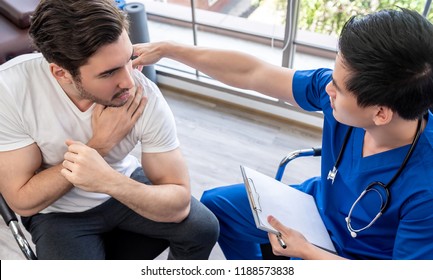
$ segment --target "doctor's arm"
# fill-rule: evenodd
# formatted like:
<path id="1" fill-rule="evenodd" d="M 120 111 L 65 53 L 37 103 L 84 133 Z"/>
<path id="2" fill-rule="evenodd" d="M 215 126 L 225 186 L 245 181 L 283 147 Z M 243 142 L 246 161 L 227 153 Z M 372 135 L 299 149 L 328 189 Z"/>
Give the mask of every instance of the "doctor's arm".
<path id="1" fill-rule="evenodd" d="M 167 41 L 138 44 L 134 45 L 134 54 L 138 57 L 132 61 L 134 66 L 154 64 L 164 57 L 178 61 L 196 69 L 208 75 L 213 78 L 231 86 L 256 91 L 288 102 L 295 106 L 297 106 L 292 94 L 292 82 L 294 70 L 270 64 L 251 55 L 242 52 L 212 48 L 198 47 Z"/>

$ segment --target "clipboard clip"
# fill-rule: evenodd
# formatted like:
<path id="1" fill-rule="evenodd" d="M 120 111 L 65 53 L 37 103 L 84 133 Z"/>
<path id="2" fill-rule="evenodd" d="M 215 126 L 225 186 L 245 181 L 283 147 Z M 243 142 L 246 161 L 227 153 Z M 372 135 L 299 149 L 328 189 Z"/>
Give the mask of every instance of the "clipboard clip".
<path id="1" fill-rule="evenodd" d="M 252 203 L 252 207 L 255 211 L 259 212 L 263 212 L 262 211 L 260 203 L 260 196 L 255 187 L 254 182 L 251 178 L 248 178 L 248 182 L 250 186 L 249 191 L 250 189 L 249 194 L 251 199 L 250 199 Z M 253 191 L 254 193 L 254 194 L 252 193 Z M 255 199 L 256 198 L 258 199 Z"/>

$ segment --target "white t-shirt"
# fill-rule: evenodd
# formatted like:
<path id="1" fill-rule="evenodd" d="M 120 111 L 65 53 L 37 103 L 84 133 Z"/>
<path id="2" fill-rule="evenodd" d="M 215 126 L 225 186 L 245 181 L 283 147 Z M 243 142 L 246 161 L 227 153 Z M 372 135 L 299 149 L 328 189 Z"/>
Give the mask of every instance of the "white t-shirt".
<path id="1" fill-rule="evenodd" d="M 85 112 L 81 112 L 73 103 L 65 93 L 49 71 L 49 65 L 41 54 L 29 54 L 14 58 L 0 66 L 0 151 L 12 151 L 36 143 L 41 151 L 43 160 L 42 167 L 47 168 L 61 163 L 67 148 L 64 140 L 71 139 L 87 143 L 92 136 L 91 117 L 94 105 Z M 171 151 L 179 146 L 173 114 L 156 85 L 146 78 L 143 74 L 139 73 L 148 102 L 143 113 L 129 134 L 116 146 L 109 153 L 105 159 L 112 168 L 128 177 L 140 164 L 137 158 L 129 154 L 137 144 L 141 142 L 141 151 L 150 153 Z M 78 212 L 87 210 L 96 206 L 107 200 L 110 196 L 103 194 L 87 192 L 74 188 L 41 212 Z"/>

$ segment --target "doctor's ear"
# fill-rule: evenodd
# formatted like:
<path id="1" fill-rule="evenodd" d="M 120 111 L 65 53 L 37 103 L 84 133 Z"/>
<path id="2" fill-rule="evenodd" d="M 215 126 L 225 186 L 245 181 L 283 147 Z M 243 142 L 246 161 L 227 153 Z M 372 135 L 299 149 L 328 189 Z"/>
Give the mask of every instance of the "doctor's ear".
<path id="1" fill-rule="evenodd" d="M 374 121 L 376 125 L 383 125 L 388 124 L 392 120 L 394 113 L 390 108 L 382 106 L 378 106 L 377 111 L 374 117 Z"/>
<path id="2" fill-rule="evenodd" d="M 55 79 L 60 83 L 67 83 L 69 84 L 73 82 L 72 75 L 66 70 L 58 65 L 54 63 L 49 63 L 50 71 Z"/>

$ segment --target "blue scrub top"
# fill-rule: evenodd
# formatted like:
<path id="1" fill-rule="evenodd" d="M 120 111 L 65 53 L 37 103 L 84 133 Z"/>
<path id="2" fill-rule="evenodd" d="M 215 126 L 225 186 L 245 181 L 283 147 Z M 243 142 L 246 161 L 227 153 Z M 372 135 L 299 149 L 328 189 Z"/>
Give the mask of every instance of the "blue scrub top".
<path id="1" fill-rule="evenodd" d="M 334 183 L 327 179 L 327 175 L 334 165 L 340 151 L 348 126 L 338 123 L 333 116 L 329 98 L 325 90 L 326 85 L 332 80 L 332 70 L 328 69 L 296 71 L 293 82 L 293 90 L 295 99 L 299 106 L 308 111 L 323 111 L 324 115 L 321 167 L 321 178 L 313 178 L 301 184 L 299 188 L 315 197 L 321 215 L 340 256 L 355 259 L 433 259 L 433 132 L 432 113 L 428 117 L 427 124 L 409 161 L 401 174 L 390 189 L 390 199 L 388 207 L 382 216 L 369 228 L 358 233 L 357 238 L 352 238 L 347 228 L 345 219 L 352 205 L 366 187 L 373 181 L 380 181 L 386 184 L 398 170 L 405 157 L 410 145 L 362 158 L 364 130 L 360 128 L 354 128 L 346 147 Z M 366 226 L 378 212 L 380 205 L 379 196 L 374 192 L 369 192 L 356 206 L 352 214 L 352 227 L 356 229 Z"/>

